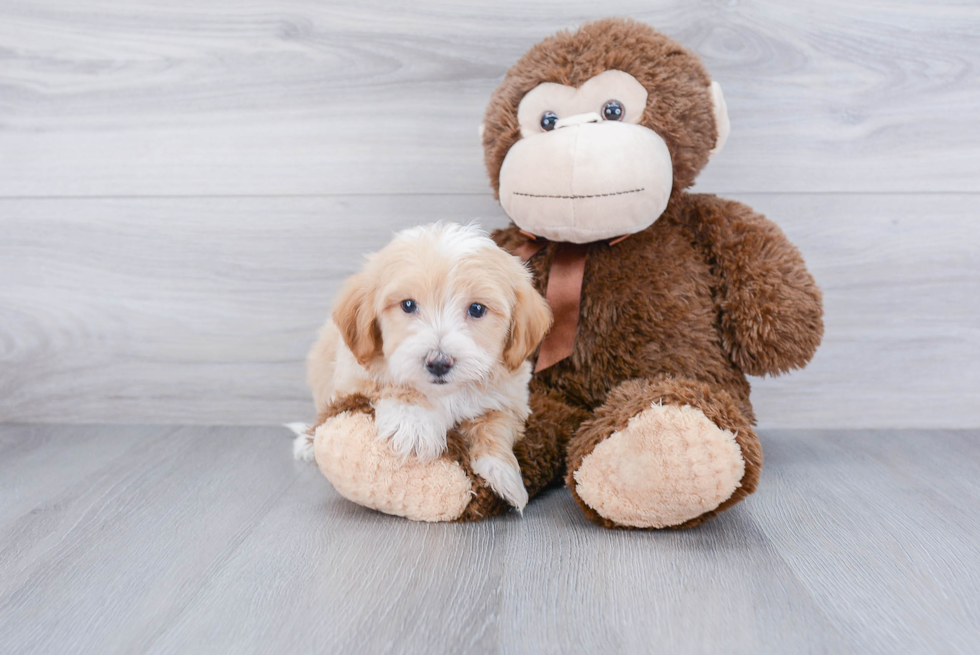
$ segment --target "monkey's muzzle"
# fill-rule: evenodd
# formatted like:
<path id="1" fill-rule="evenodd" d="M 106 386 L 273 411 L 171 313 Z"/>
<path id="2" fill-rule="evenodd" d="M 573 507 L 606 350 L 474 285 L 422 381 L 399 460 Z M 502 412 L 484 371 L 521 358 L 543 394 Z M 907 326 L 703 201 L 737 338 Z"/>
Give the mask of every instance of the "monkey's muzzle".
<path id="1" fill-rule="evenodd" d="M 499 193 L 501 203 L 508 216 L 523 230 L 552 240 L 584 243 L 635 233 L 651 225 L 665 210 L 672 190 L 673 171 L 670 154 L 665 142 L 656 132 L 640 125 L 620 122 L 588 120 L 588 114 L 572 117 L 552 130 L 520 139 L 511 147 L 501 167 Z"/>

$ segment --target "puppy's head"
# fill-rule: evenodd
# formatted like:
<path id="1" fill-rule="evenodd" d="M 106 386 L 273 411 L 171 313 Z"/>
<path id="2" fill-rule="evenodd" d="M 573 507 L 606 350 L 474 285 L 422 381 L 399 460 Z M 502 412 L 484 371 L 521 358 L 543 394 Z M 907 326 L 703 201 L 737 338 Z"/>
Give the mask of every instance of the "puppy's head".
<path id="1" fill-rule="evenodd" d="M 450 391 L 466 384 L 485 381 L 498 369 L 516 370 L 534 350 L 551 325 L 551 313 L 545 301 L 531 285 L 529 274 L 515 258 L 498 248 L 488 236 L 476 227 L 451 224 L 437 224 L 403 230 L 382 250 L 370 256 L 364 270 L 353 277 L 342 292 L 332 315 L 348 347 L 363 366 L 387 383 L 411 386 L 426 392 Z"/>

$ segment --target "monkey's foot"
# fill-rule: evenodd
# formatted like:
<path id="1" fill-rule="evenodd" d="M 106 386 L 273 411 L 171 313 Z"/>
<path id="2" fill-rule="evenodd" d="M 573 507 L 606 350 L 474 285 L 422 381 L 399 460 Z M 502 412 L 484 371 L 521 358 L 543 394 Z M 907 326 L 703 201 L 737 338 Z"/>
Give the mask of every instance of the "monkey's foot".
<path id="1" fill-rule="evenodd" d="M 631 417 L 623 428 L 613 431 L 608 422 L 596 421 L 584 426 L 577 440 L 596 444 L 568 478 L 576 499 L 591 518 L 608 527 L 660 528 L 681 526 L 713 511 L 732 496 L 740 486 L 745 470 L 742 452 L 733 433 L 720 428 L 695 407 L 654 404 Z"/>

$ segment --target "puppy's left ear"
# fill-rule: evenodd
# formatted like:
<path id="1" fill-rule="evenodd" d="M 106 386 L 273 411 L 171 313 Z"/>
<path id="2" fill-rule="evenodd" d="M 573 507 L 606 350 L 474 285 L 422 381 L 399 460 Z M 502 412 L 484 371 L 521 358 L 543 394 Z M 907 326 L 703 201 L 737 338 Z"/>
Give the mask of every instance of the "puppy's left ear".
<path id="1" fill-rule="evenodd" d="M 552 325 L 552 313 L 546 301 L 534 288 L 525 275 L 515 289 L 517 298 L 512 315 L 510 330 L 503 354 L 505 364 L 512 371 L 517 369 L 536 349 Z"/>

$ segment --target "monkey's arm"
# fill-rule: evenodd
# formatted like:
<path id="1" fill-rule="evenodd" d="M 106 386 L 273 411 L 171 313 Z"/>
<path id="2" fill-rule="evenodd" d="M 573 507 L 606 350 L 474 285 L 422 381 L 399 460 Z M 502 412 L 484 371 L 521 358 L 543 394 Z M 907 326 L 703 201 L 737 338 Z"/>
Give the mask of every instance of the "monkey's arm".
<path id="1" fill-rule="evenodd" d="M 711 196 L 692 196 L 691 226 L 717 276 L 723 344 L 733 362 L 750 375 L 776 375 L 805 365 L 814 355 L 823 335 L 822 294 L 807 269 L 800 253 L 775 224 L 745 205 Z"/>

